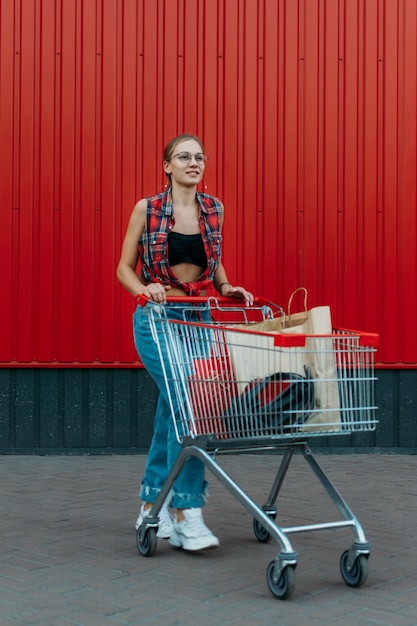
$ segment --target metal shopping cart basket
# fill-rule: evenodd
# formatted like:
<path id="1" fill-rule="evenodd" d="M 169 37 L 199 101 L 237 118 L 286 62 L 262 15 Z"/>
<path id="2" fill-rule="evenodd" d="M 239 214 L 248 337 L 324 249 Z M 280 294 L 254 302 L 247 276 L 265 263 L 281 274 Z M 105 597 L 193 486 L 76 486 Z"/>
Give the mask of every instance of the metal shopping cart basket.
<path id="1" fill-rule="evenodd" d="M 159 349 L 162 368 L 178 441 L 182 444 L 182 450 L 151 510 L 137 532 L 137 545 L 141 556 L 153 556 L 157 546 L 158 514 L 188 458 L 197 457 L 253 517 L 253 527 L 256 538 L 265 543 L 274 537 L 281 550 L 267 568 L 267 583 L 272 594 L 279 599 L 287 599 L 294 590 L 297 555 L 288 537 L 292 533 L 325 529 L 352 528 L 354 542 L 340 557 L 341 576 L 349 586 L 358 587 L 366 581 L 371 547 L 359 522 L 314 456 L 307 442 L 311 437 L 341 435 L 374 430 L 376 425 L 374 358 L 379 336 L 354 330 L 336 329 L 329 335 L 302 335 L 265 332 L 256 321 L 275 318 L 282 309 L 258 298 L 253 307 L 243 307 L 240 300 L 220 298 L 188 298 L 181 300 L 183 310 L 197 313 L 196 321 L 172 320 L 165 313 L 165 307 L 143 299 L 139 302 L 147 308 L 154 339 Z M 300 452 L 341 514 L 342 520 L 282 528 L 275 522 L 277 511 L 276 502 L 294 452 Z M 282 451 L 282 460 L 266 503 L 259 507 L 217 463 L 219 453 L 234 453 L 256 450 Z"/>

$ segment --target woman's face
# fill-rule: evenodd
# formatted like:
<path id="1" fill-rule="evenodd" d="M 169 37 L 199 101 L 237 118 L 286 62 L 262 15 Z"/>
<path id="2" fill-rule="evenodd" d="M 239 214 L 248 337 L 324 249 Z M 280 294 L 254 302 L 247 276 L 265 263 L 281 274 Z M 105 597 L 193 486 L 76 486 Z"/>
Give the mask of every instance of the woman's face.
<path id="1" fill-rule="evenodd" d="M 166 173 L 171 175 L 171 181 L 186 186 L 194 186 L 201 182 L 205 168 L 205 162 L 206 158 L 199 143 L 193 139 L 187 139 L 177 145 L 172 156 L 169 161 L 164 161 L 164 168 Z"/>

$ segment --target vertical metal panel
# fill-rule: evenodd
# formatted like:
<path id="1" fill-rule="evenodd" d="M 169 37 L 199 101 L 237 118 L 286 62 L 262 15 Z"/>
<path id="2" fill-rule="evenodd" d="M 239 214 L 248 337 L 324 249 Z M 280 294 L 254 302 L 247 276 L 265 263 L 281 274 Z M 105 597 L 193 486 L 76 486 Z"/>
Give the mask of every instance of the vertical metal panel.
<path id="1" fill-rule="evenodd" d="M 310 304 L 331 303 L 336 323 L 380 331 L 382 336 L 381 361 L 391 364 L 417 364 L 417 240 L 416 139 L 417 12 L 415 0 L 326 0 L 127 0 L 7 2 L 0 3 L 0 208 L 1 212 L 0 249 L 4 302 L 0 310 L 0 359 L 3 364 L 132 363 L 136 358 L 131 337 L 132 298 L 117 285 L 114 274 L 124 231 L 133 205 L 141 197 L 163 189 L 162 148 L 173 135 L 186 130 L 201 135 L 210 158 L 205 177 L 209 192 L 221 196 L 226 208 L 224 260 L 231 280 L 283 304 L 299 284 L 308 287 Z"/>
<path id="2" fill-rule="evenodd" d="M 37 137 L 39 160 L 39 167 L 36 174 L 37 182 L 35 229 L 33 233 L 37 248 L 33 258 L 33 267 L 36 273 L 37 287 L 31 294 L 36 312 L 34 319 L 35 326 L 32 331 L 36 341 L 34 348 L 37 352 L 39 361 L 51 361 L 54 357 L 53 350 L 54 340 L 52 330 L 54 326 L 56 288 L 54 284 L 55 273 L 54 268 L 54 237 L 56 208 L 55 199 L 55 173 L 54 158 L 56 147 L 56 136 L 53 121 L 55 114 L 56 88 L 56 67 L 58 59 L 55 37 L 51 36 L 55 31 L 56 15 L 55 2 L 50 0 L 42 5 L 42 9 L 39 13 L 39 40 L 38 115 Z"/>
<path id="3" fill-rule="evenodd" d="M 417 332 L 411 331 L 416 326 L 417 300 L 417 169 L 416 147 L 417 141 L 417 49 L 417 4 L 412 0 L 407 0 L 399 6 L 400 46 L 399 50 L 398 91 L 399 96 L 398 145 L 399 152 L 398 167 L 399 177 L 398 200 L 398 235 L 400 242 L 399 251 L 400 251 L 398 272 L 400 284 L 400 294 L 397 311 L 399 331 L 397 351 L 394 358 L 406 363 L 416 361 L 417 347 Z"/>
<path id="4" fill-rule="evenodd" d="M 14 185 L 13 181 L 16 174 L 14 166 L 14 134 L 16 126 L 14 118 L 14 86 L 15 50 L 13 26 L 14 18 L 14 9 L 12 3 L 0 3 L 0 168 L 0 259 L 3 293 L 5 297 L 4 306 L 0 306 L 0 333 L 1 359 L 7 362 L 11 360 L 13 352 L 12 343 L 16 333 L 12 310 L 14 286 L 14 247 L 16 243 L 13 226 L 14 222 L 15 208 Z"/>

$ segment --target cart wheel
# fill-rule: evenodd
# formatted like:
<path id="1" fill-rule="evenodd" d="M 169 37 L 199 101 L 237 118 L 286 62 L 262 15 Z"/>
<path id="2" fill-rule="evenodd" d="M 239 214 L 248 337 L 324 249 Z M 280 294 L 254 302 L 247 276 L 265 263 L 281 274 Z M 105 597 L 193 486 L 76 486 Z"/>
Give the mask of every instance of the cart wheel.
<path id="1" fill-rule="evenodd" d="M 271 534 L 268 531 L 255 517 L 253 523 L 253 527 L 254 533 L 259 542 L 268 543 L 272 538 Z M 270 517 L 275 520 L 276 516 L 275 514 L 271 514 Z"/>
<path id="2" fill-rule="evenodd" d="M 140 535 L 140 527 L 137 531 L 136 536 L 137 542 L 137 546 L 139 553 L 143 556 L 147 557 L 151 557 L 155 552 L 157 545 L 157 530 L 152 527 L 146 530 L 143 540 L 141 540 Z"/>
<path id="3" fill-rule="evenodd" d="M 355 561 L 351 569 L 349 571 L 347 565 L 350 551 L 346 550 L 341 556 L 340 563 L 340 569 L 342 577 L 346 584 L 352 587 L 360 587 L 366 580 L 368 576 L 368 555 L 360 554 Z"/>
<path id="4" fill-rule="evenodd" d="M 279 599 L 284 600 L 291 596 L 295 588 L 295 568 L 291 565 L 287 565 L 283 570 L 278 581 L 274 582 L 274 577 L 275 561 L 271 561 L 267 569 L 267 581 L 269 589 L 274 596 Z"/>

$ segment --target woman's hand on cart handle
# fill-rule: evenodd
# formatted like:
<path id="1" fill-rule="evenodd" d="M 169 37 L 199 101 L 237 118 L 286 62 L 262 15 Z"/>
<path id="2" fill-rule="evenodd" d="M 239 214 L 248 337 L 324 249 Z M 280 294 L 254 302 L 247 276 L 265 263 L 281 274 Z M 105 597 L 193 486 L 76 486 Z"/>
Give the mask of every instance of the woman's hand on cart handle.
<path id="1" fill-rule="evenodd" d="M 223 283 L 221 286 L 221 296 L 224 297 L 244 298 L 246 306 L 252 306 L 254 303 L 254 298 L 253 294 L 249 292 L 242 287 L 238 286 L 233 286 L 229 283 Z"/>
<path id="2" fill-rule="evenodd" d="M 168 285 L 164 285 L 160 283 L 148 283 L 136 297 L 139 303 L 141 298 L 144 298 L 145 302 L 149 300 L 159 303 L 165 303 L 167 299 L 167 293 L 172 287 Z"/>

